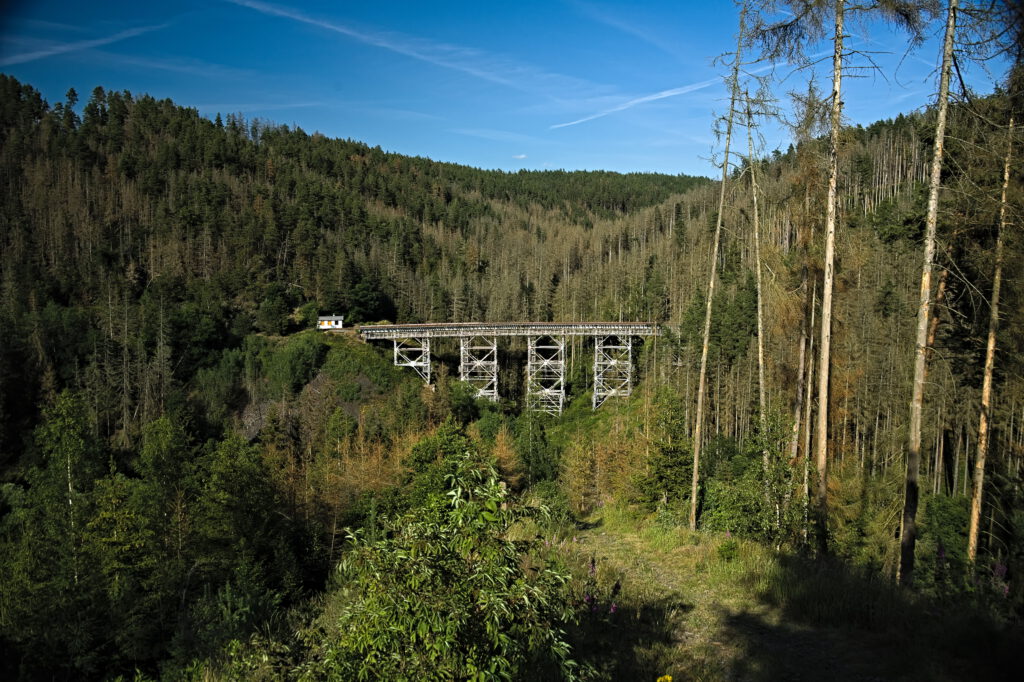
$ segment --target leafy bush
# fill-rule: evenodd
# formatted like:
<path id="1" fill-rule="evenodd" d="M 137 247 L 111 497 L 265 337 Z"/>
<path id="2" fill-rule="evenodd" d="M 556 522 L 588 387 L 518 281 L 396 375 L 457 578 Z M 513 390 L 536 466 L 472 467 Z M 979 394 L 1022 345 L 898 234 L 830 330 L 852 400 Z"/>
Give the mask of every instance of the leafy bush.
<path id="1" fill-rule="evenodd" d="M 756 428 L 738 450 L 734 444 L 723 443 L 709 449 L 708 461 L 714 473 L 707 478 L 702 517 L 703 526 L 709 530 L 730 531 L 748 537 L 771 541 L 777 545 L 794 534 L 799 521 L 797 505 L 791 504 L 794 473 L 787 461 L 784 450 L 789 432 L 780 419 L 768 418 L 763 427 Z"/>
<path id="2" fill-rule="evenodd" d="M 338 568 L 339 588 L 330 596 L 318 629 L 311 634 L 316 655 L 300 671 L 304 679 L 472 680 L 508 680 L 521 677 L 528 667 L 543 661 L 552 662 L 568 678 L 575 672 L 561 625 L 572 613 L 561 593 L 568 577 L 529 555 L 533 543 L 505 539 L 511 527 L 532 512 L 512 505 L 493 465 L 482 461 L 474 453 L 465 451 L 456 456 L 445 496 L 430 497 L 425 505 L 387 523 L 386 539 L 368 540 L 357 534 L 350 536 L 350 547 Z"/>

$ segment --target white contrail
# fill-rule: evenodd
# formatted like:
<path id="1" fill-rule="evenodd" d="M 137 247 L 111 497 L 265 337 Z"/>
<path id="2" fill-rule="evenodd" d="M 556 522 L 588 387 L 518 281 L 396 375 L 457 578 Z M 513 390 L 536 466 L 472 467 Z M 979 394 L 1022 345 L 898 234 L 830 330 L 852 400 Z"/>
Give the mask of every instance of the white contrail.
<path id="1" fill-rule="evenodd" d="M 665 90 L 649 95 L 633 99 L 616 106 L 576 120 L 550 126 L 550 130 L 576 125 L 628 109 L 640 104 L 676 96 L 702 89 L 721 82 L 720 78 L 716 77 L 708 80 L 676 88 Z"/>
<path id="2" fill-rule="evenodd" d="M 7 57 L 0 58 L 0 66 L 6 66 L 33 61 L 55 55 L 97 47 L 140 35 L 158 29 L 164 28 L 167 24 L 152 26 L 145 26 L 126 30 L 110 36 L 96 39 L 56 44 L 46 48 Z"/>
<path id="3" fill-rule="evenodd" d="M 575 125 L 602 117 L 631 108 L 640 104 L 685 94 L 706 88 L 722 82 L 721 77 L 715 77 L 701 82 L 662 91 L 630 100 L 616 106 L 576 120 L 564 123 L 552 125 L 549 129 L 557 129 Z M 762 73 L 776 67 L 771 64 L 766 64 L 745 73 L 750 74 Z"/>

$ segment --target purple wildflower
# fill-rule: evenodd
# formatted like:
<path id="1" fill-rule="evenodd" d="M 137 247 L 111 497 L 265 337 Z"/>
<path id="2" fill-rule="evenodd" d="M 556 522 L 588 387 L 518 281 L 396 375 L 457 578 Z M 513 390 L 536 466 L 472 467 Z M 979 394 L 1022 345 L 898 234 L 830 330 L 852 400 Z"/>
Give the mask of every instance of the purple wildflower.
<path id="1" fill-rule="evenodd" d="M 1001 562 L 996 562 L 993 568 L 993 575 L 997 578 L 1001 579 L 1005 578 L 1007 571 L 1007 565 Z"/>
<path id="2" fill-rule="evenodd" d="M 617 606 L 615 602 L 612 602 L 609 608 L 609 613 L 612 614 L 616 613 L 617 609 Z"/>
<path id="3" fill-rule="evenodd" d="M 731 538 L 731 533 L 728 529 L 725 534 L 726 538 Z"/>

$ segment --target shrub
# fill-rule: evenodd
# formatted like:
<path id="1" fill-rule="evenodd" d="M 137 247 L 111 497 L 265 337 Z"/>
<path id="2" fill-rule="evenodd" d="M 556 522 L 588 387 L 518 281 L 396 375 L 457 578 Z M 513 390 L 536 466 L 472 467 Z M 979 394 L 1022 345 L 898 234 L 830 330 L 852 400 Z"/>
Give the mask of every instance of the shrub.
<path id="1" fill-rule="evenodd" d="M 575 673 L 561 624 L 572 615 L 562 592 L 568 576 L 528 556 L 533 543 L 507 540 L 509 528 L 532 512 L 511 505 L 494 467 L 470 452 L 462 452 L 447 482 L 447 496 L 428 498 L 426 505 L 387 523 L 385 539 L 373 541 L 352 534 L 346 557 L 338 567 L 339 587 L 330 598 L 318 632 L 313 632 L 315 657 L 299 671 L 304 679 L 484 680 L 520 678 L 528 667 L 547 660 L 569 678 Z"/>

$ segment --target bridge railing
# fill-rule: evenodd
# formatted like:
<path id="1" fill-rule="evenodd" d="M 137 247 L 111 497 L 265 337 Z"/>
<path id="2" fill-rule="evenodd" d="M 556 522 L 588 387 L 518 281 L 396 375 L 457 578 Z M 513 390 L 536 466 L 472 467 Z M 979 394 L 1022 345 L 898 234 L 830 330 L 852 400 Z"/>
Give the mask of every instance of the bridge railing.
<path id="1" fill-rule="evenodd" d="M 357 331 L 366 340 L 390 340 L 406 338 L 427 338 L 491 336 L 650 336 L 659 334 L 658 325 L 638 322 L 548 323 L 525 322 L 475 323 L 428 323 L 360 326 Z"/>

